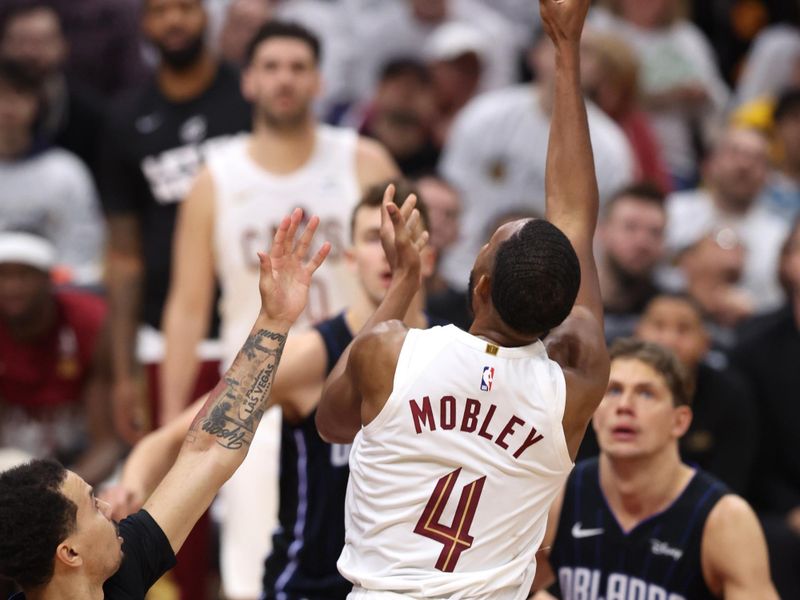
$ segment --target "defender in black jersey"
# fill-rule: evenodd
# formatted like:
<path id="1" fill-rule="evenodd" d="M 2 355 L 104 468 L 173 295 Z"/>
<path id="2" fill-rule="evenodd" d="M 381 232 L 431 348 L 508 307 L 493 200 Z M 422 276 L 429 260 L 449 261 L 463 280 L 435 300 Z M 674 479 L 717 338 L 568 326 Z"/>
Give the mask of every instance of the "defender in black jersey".
<path id="1" fill-rule="evenodd" d="M 344 506 L 349 469 L 348 465 L 349 445 L 328 444 L 319 437 L 315 424 L 316 409 L 326 377 L 357 332 L 362 328 L 383 297 L 392 278 L 380 239 L 381 207 L 386 184 L 371 187 L 354 210 L 351 225 L 352 246 L 347 255 L 358 275 L 360 292 L 346 311 L 306 332 L 289 337 L 281 359 L 281 368 L 272 389 L 272 402 L 280 404 L 283 412 L 281 455 L 279 525 L 273 536 L 273 550 L 265 562 L 263 599 L 343 600 L 353 586 L 338 573 L 336 565 L 344 543 Z M 147 436 L 133 451 L 125 467 L 122 483 L 108 497 L 120 517 L 136 509 L 163 474 L 180 447 L 187 428 L 199 408 L 199 401 L 171 423 Z M 414 300 L 405 320 L 409 325 L 422 328 L 443 323 L 430 320 L 423 311 L 424 298 L 421 294 Z M 422 278 L 432 275 L 435 262 L 434 255 L 426 249 L 423 253 Z M 397 198 L 405 199 L 414 191 L 404 182 L 395 182 Z M 415 204 L 399 202 L 406 217 Z M 418 204 L 422 223 L 427 223 L 424 205 Z"/>
<path id="2" fill-rule="evenodd" d="M 563 494 L 551 511 L 547 532 L 542 547 L 547 556 L 540 559 L 535 590 L 555 579 L 551 592 L 564 600 L 686 600 L 756 598 L 767 600 L 778 599 L 770 579 L 765 540 L 753 510 L 722 483 L 706 473 L 681 464 L 677 442 L 691 424 L 690 389 L 684 370 L 670 351 L 645 341 L 621 340 L 611 348 L 612 363 L 608 390 L 592 421 L 601 450 L 600 457 L 580 463 L 569 478 Z M 551 597 L 542 591 L 535 599 Z"/>

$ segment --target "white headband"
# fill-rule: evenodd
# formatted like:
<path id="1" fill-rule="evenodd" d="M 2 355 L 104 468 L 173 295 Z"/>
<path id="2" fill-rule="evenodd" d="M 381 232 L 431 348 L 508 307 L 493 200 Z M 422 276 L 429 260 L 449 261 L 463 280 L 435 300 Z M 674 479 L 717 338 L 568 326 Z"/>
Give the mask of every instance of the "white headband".
<path id="1" fill-rule="evenodd" d="M 37 268 L 43 271 L 49 271 L 55 265 L 56 252 L 55 247 L 46 239 L 32 234 L 13 232 L 0 232 L 0 263 L 17 263 Z"/>

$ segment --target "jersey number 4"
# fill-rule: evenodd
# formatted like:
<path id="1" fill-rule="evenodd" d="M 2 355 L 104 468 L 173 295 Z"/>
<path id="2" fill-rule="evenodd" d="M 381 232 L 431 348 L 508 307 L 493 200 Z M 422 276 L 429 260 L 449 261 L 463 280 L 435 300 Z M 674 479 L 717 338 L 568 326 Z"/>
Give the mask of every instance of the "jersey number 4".
<path id="1" fill-rule="evenodd" d="M 414 530 L 418 534 L 444 544 L 435 568 L 444 572 L 453 572 L 462 552 L 472 547 L 473 539 L 469 532 L 486 479 L 485 476 L 470 483 L 463 488 L 453 520 L 451 525 L 442 524 L 440 520 L 461 471 L 461 467 L 439 479 L 435 488 Z"/>

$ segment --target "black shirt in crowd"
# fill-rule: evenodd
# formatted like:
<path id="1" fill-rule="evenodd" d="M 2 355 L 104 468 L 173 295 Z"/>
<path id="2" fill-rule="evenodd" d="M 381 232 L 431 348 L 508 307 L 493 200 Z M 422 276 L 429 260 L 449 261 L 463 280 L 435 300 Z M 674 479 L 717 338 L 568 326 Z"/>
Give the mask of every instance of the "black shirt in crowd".
<path id="1" fill-rule="evenodd" d="M 110 112 L 100 156 L 100 191 L 105 210 L 109 215 L 131 215 L 139 218 L 145 271 L 144 279 L 143 321 L 159 329 L 170 280 L 173 233 L 179 204 L 187 195 L 209 147 L 251 127 L 251 111 L 241 94 L 238 72 L 227 66 L 221 65 L 211 86 L 194 99 L 183 102 L 174 102 L 163 96 L 154 78 L 147 86 L 122 98 Z"/>
<path id="2" fill-rule="evenodd" d="M 123 558 L 119 570 L 107 580 L 103 586 L 104 600 L 143 600 L 150 587 L 165 573 L 175 565 L 176 559 L 168 539 L 156 522 L 144 509 L 120 522 L 119 531 L 124 541 L 122 546 Z M 21 593 L 12 596 L 11 600 L 25 600 L 25 595 Z"/>
<path id="3" fill-rule="evenodd" d="M 760 427 L 760 441 L 757 459 L 758 468 L 753 478 L 750 497 L 756 509 L 762 512 L 784 514 L 800 505 L 800 439 L 797 428 L 800 417 L 800 325 L 795 321 L 791 308 L 787 307 L 753 321 L 741 335 L 739 344 L 731 358 L 740 371 L 751 383 L 756 400 Z"/>

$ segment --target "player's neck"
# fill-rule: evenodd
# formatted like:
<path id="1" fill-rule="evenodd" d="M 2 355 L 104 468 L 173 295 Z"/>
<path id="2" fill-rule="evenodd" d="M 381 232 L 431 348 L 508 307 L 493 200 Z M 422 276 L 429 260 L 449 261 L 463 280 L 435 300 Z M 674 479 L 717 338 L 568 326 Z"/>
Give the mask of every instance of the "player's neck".
<path id="1" fill-rule="evenodd" d="M 33 137 L 29 130 L 21 130 L 17 132 L 5 132 L 0 137 L 0 161 L 13 161 L 22 157 L 30 150 L 33 143 Z"/>
<path id="2" fill-rule="evenodd" d="M 316 144 L 316 122 L 311 114 L 298 126 L 290 128 L 274 128 L 263 122 L 256 122 L 248 151 L 251 157 L 259 166 L 271 173 L 279 175 L 288 174 L 297 170 L 305 165 L 312 157 Z"/>
<path id="3" fill-rule="evenodd" d="M 693 475 L 693 471 L 682 463 L 676 446 L 650 457 L 629 459 L 612 459 L 601 452 L 600 461 L 600 485 L 609 506 L 623 529 L 629 531 L 642 521 L 668 508 L 683 491 Z"/>
<path id="4" fill-rule="evenodd" d="M 103 600 L 104 596 L 102 583 L 94 584 L 79 576 L 69 577 L 55 577 L 43 588 L 38 589 L 34 591 L 26 591 L 25 594 L 27 600 Z"/>
<path id="5" fill-rule="evenodd" d="M 512 348 L 525 346 L 529 345 L 537 340 L 539 336 L 522 335 L 512 329 L 506 325 L 500 320 L 476 314 L 469 331 L 471 335 L 482 338 L 498 346 Z"/>
<path id="6" fill-rule="evenodd" d="M 356 333 L 360 331 L 378 307 L 363 292 L 358 298 L 350 307 L 345 314 L 345 319 L 351 332 Z M 403 320 L 404 324 L 409 327 L 414 328 L 426 329 L 429 325 L 427 316 L 424 311 L 425 301 L 425 296 L 422 290 L 415 295 Z"/>
<path id="7" fill-rule="evenodd" d="M 196 63 L 185 69 L 176 70 L 163 63 L 159 67 L 157 74 L 157 80 L 159 89 L 164 96 L 173 102 L 184 102 L 192 100 L 199 96 L 211 86 L 217 73 L 218 63 L 205 48 Z"/>

